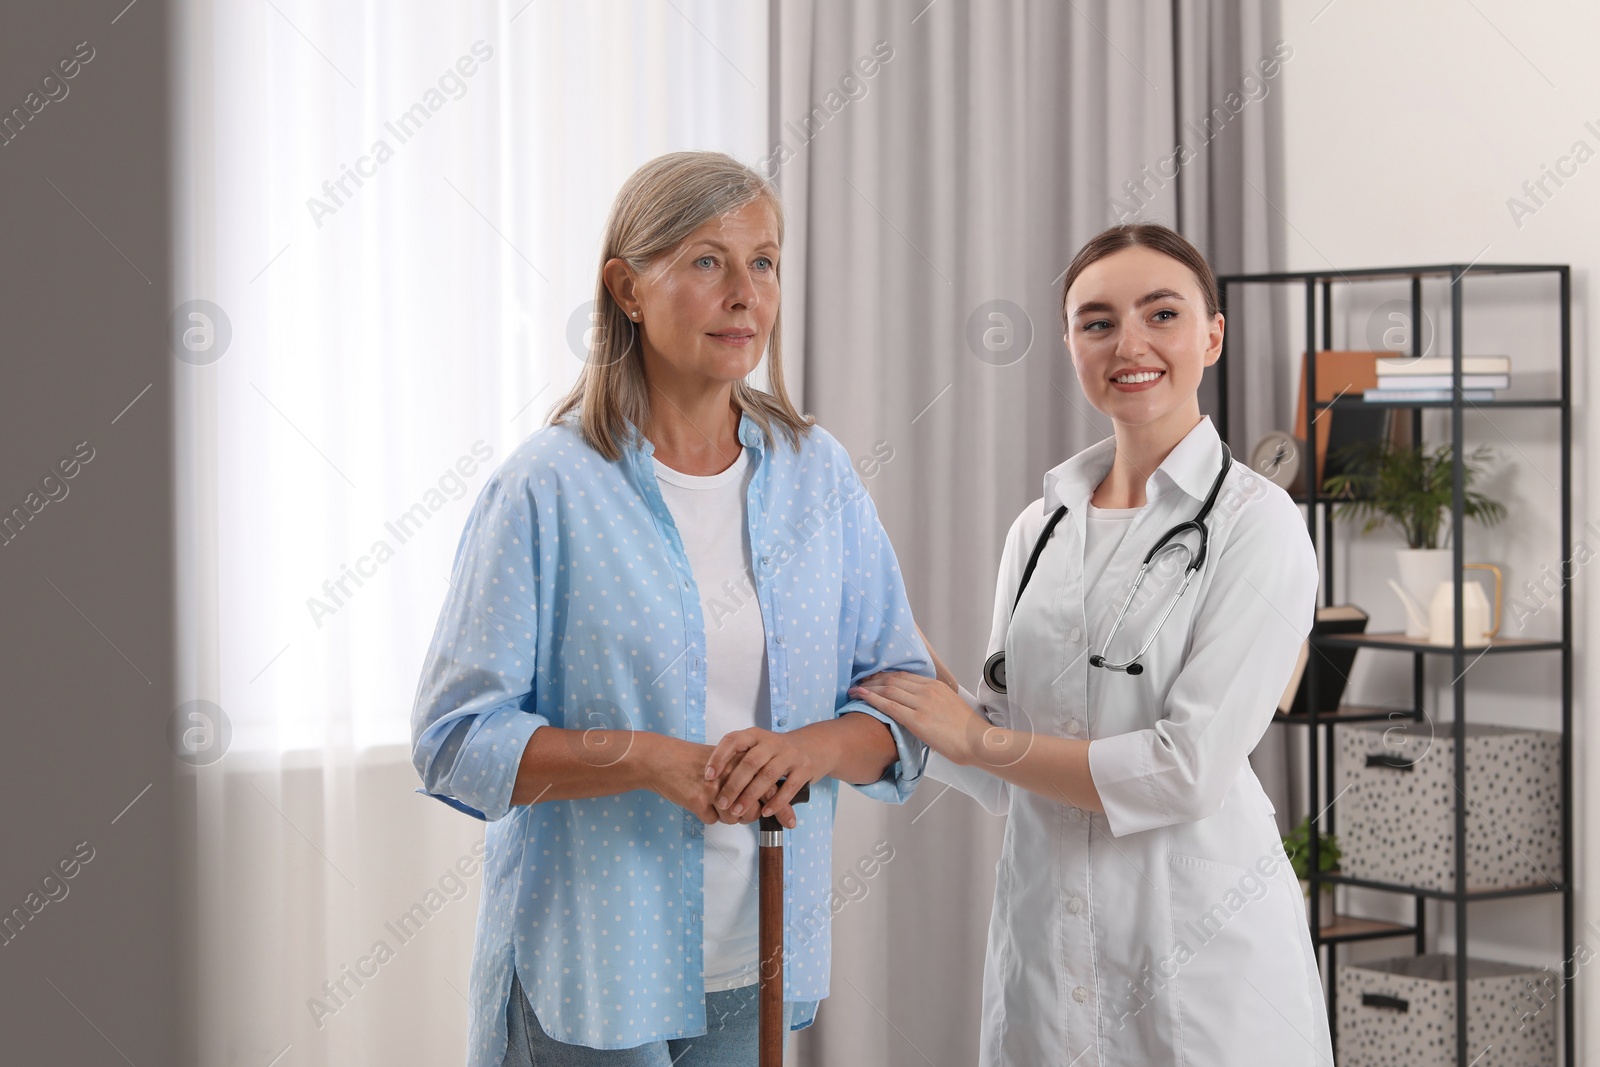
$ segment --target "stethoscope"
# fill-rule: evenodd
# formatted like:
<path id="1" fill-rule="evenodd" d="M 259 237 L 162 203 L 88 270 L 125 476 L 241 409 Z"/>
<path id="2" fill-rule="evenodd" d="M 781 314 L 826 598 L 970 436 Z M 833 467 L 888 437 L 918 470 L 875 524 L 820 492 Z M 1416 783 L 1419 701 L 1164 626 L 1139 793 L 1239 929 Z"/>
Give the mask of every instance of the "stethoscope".
<path id="1" fill-rule="evenodd" d="M 1232 462 L 1231 453 L 1227 445 L 1222 443 L 1223 463 L 1206 498 L 1194 518 L 1170 528 L 1145 556 L 1100 652 L 1089 657 L 1090 666 L 1138 675 L 1144 671 L 1139 661 L 1152 644 L 1205 559 L 1210 538 L 1204 521 L 1212 508 Z M 1176 546 L 1189 554 L 1182 583 L 1148 639 L 1133 657 L 1123 663 L 1110 663 L 1105 654 L 1116 637 L 1128 609 L 1135 599 L 1152 561 L 1173 539 L 1192 530 L 1199 533 L 1199 550 L 1191 552 L 1187 544 L 1179 542 Z M 1030 555 L 1013 604 L 1013 614 L 1036 567 L 1043 549 L 1055 527 L 1069 510 L 1063 505 L 1056 510 L 1041 532 Z M 1005 653 L 1003 649 L 989 657 L 984 666 L 984 679 L 991 689 L 1000 694 L 1006 693 Z"/>

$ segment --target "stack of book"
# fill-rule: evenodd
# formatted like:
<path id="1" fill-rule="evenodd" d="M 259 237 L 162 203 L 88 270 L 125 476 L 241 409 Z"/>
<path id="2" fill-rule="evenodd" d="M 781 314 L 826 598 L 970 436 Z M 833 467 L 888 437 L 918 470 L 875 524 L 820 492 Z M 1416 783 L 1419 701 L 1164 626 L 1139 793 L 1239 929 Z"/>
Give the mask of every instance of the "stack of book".
<path id="1" fill-rule="evenodd" d="M 1411 402 L 1447 401 L 1452 400 L 1454 383 L 1452 357 L 1381 357 L 1377 359 L 1377 387 L 1364 390 L 1364 399 L 1370 401 Z M 1463 356 L 1461 398 L 1470 402 L 1493 401 L 1497 389 L 1509 388 L 1510 356 Z"/>

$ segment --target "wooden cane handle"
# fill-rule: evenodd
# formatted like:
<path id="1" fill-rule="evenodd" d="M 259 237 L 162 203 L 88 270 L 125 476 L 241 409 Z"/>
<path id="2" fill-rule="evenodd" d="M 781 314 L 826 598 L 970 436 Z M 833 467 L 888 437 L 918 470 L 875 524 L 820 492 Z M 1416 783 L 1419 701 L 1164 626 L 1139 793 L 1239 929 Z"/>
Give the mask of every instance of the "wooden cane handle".
<path id="1" fill-rule="evenodd" d="M 760 816 L 759 829 L 764 832 L 779 831 L 786 829 L 776 816 Z M 791 807 L 795 805 L 809 801 L 809 783 L 805 783 L 791 800 Z M 785 779 L 779 779 L 775 786 L 781 789 Z"/>

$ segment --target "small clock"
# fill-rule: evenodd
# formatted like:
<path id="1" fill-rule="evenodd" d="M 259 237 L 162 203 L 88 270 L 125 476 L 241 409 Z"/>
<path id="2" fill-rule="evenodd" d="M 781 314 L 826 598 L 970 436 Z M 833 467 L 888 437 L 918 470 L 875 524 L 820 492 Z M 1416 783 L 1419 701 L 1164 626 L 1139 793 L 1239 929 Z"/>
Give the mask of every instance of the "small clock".
<path id="1" fill-rule="evenodd" d="M 1301 441 L 1284 431 L 1271 431 L 1263 436 L 1255 445 L 1251 452 L 1250 465 L 1253 470 L 1285 490 L 1292 490 L 1299 477 L 1301 466 Z"/>

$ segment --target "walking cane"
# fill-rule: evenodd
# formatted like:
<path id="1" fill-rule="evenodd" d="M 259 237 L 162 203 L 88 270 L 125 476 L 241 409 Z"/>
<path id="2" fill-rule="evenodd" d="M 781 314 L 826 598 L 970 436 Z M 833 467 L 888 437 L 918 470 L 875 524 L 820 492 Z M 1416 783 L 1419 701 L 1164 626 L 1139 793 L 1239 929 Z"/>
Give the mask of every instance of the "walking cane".
<path id="1" fill-rule="evenodd" d="M 761 816 L 760 821 L 759 888 L 759 1067 L 783 1067 L 785 1032 L 783 1013 L 784 938 L 785 934 L 783 922 L 785 829 L 775 816 Z M 809 783 L 802 786 L 791 801 L 791 806 L 809 801 Z"/>

